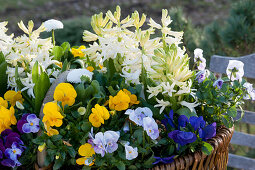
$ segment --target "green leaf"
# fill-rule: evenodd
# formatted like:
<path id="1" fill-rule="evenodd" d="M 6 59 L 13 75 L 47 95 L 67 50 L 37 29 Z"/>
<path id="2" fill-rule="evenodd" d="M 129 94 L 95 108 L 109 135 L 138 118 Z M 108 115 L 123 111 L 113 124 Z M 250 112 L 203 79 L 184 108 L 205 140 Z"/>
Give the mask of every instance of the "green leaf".
<path id="1" fill-rule="evenodd" d="M 65 52 L 69 51 L 70 47 L 70 44 L 67 42 L 65 42 L 61 44 L 61 48 L 62 47 L 64 52 Z"/>
<path id="2" fill-rule="evenodd" d="M 154 165 L 151 163 L 155 162 L 154 154 L 152 154 L 152 156 L 144 162 L 144 167 L 149 168 L 150 168 Z"/>
<path id="3" fill-rule="evenodd" d="M 62 137 L 61 135 L 55 135 L 53 136 L 52 137 L 52 141 L 57 141 L 63 138 Z"/>
<path id="4" fill-rule="evenodd" d="M 82 170 L 90 170 L 92 168 L 88 166 L 83 166 Z"/>
<path id="5" fill-rule="evenodd" d="M 186 107 L 184 107 L 179 109 L 175 112 L 178 113 L 180 115 L 184 115 L 188 117 L 189 118 L 192 116 L 197 116 L 196 113 L 189 111 L 191 110 Z"/>
<path id="6" fill-rule="evenodd" d="M 125 170 L 125 165 L 122 161 L 118 161 L 120 162 L 116 163 L 117 168 L 120 170 Z"/>
<path id="7" fill-rule="evenodd" d="M 232 117 L 236 117 L 237 115 L 237 110 L 235 105 L 231 107 L 230 107 L 227 112 L 228 115 Z"/>
<path id="8" fill-rule="evenodd" d="M 66 59 L 63 64 L 61 72 L 63 72 L 70 69 L 70 64 L 67 59 Z"/>
<path id="9" fill-rule="evenodd" d="M 143 129 L 140 128 L 138 129 L 134 132 L 134 136 L 137 140 L 138 144 L 141 144 L 143 140 Z"/>
<path id="10" fill-rule="evenodd" d="M 39 77 L 37 82 L 36 82 L 34 87 L 35 101 L 35 112 L 38 113 L 40 112 L 40 109 L 44 98 L 50 86 L 50 81 L 48 76 L 44 71 Z"/>
<path id="11" fill-rule="evenodd" d="M 7 68 L 7 64 L 5 60 L 5 58 L 2 52 L 0 52 L 0 95 L 3 96 L 6 91 L 7 87 L 7 77 L 8 79 L 6 72 Z"/>
<path id="12" fill-rule="evenodd" d="M 56 159 L 53 167 L 53 170 L 57 170 L 61 168 L 64 162 L 64 160 L 62 159 L 57 159 L 57 161 Z"/>
<path id="13" fill-rule="evenodd" d="M 39 75 L 38 66 L 38 61 L 36 61 L 32 69 L 32 79 L 33 83 L 36 83 L 38 80 Z"/>
<path id="14" fill-rule="evenodd" d="M 203 142 L 202 151 L 203 153 L 207 155 L 211 154 L 211 153 L 213 149 L 213 148 L 209 143 L 205 142 Z"/>
<path id="15" fill-rule="evenodd" d="M 116 71 L 114 63 L 115 62 L 111 59 L 109 59 L 107 63 L 107 78 L 109 83 L 112 79 L 114 75 L 114 74 Z"/>
<path id="16" fill-rule="evenodd" d="M 67 147 L 68 152 L 71 157 L 74 158 L 75 158 L 76 154 L 76 152 L 73 147 Z"/>
<path id="17" fill-rule="evenodd" d="M 81 129 L 85 132 L 89 132 L 91 128 L 91 123 L 89 122 L 84 122 L 81 127 Z"/>
<path id="18" fill-rule="evenodd" d="M 64 49 L 60 46 L 54 46 L 52 50 L 52 55 L 53 53 L 54 57 L 53 59 L 56 60 L 61 61 L 61 58 L 64 54 Z"/>

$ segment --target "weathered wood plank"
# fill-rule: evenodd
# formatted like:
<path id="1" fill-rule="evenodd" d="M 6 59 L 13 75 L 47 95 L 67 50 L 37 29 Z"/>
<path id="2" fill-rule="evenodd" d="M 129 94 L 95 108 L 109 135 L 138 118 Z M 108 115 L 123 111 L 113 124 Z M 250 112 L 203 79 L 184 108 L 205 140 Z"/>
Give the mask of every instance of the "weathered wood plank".
<path id="1" fill-rule="evenodd" d="M 244 75 L 245 77 L 255 79 L 255 53 L 246 56 L 238 57 L 228 57 L 215 55 L 211 56 L 210 65 L 210 70 L 214 72 L 221 73 L 226 73 L 226 69 L 228 65 L 230 59 L 231 60 L 238 60 L 243 62 L 244 64 Z"/>
<path id="2" fill-rule="evenodd" d="M 246 111 L 245 109 L 245 113 L 242 119 L 241 120 L 242 123 L 252 124 L 255 125 L 255 112 L 250 111 Z M 241 111 L 239 109 L 238 112 L 236 119 L 235 117 L 235 120 L 238 120 L 239 119 L 241 115 Z"/>
<path id="3" fill-rule="evenodd" d="M 235 144 L 243 146 L 247 146 L 253 148 L 255 148 L 255 135 L 245 133 L 241 132 L 234 131 L 234 134 L 233 135 L 230 143 L 233 144 Z"/>
<path id="4" fill-rule="evenodd" d="M 229 154 L 228 165 L 230 167 L 243 169 L 248 170 L 255 170 L 255 159 L 245 157 L 231 154 Z"/>

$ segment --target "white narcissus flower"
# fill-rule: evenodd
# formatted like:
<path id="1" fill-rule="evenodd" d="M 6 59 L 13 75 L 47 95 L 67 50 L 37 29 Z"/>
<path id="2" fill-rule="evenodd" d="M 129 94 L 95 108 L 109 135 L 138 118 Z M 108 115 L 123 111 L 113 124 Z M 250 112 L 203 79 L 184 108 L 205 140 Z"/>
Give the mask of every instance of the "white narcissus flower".
<path id="1" fill-rule="evenodd" d="M 169 82 L 162 82 L 161 85 L 163 89 L 162 95 L 163 94 L 167 93 L 168 95 L 168 96 L 172 97 L 172 94 L 177 91 L 175 89 L 174 91 L 175 83 L 172 83 L 171 86 Z"/>
<path id="2" fill-rule="evenodd" d="M 244 76 L 244 71 L 243 66 L 244 68 L 244 63 L 240 61 L 236 60 L 229 60 L 229 62 L 228 66 L 226 70 L 226 73 L 228 77 L 231 81 L 237 80 L 241 81 L 243 76 Z"/>
<path id="3" fill-rule="evenodd" d="M 200 104 L 201 103 L 193 102 L 195 103 L 190 103 L 185 101 L 181 101 L 180 103 L 181 105 L 186 107 L 189 108 L 190 111 L 196 113 L 195 107 L 199 106 Z"/>
<path id="4" fill-rule="evenodd" d="M 75 70 L 71 70 L 68 74 L 67 77 L 67 81 L 73 83 L 80 83 L 81 81 L 81 77 L 84 76 L 88 77 L 90 81 L 92 80 L 93 72 L 88 71 L 90 70 L 84 69 L 73 69 Z"/>
<path id="5" fill-rule="evenodd" d="M 138 155 L 138 151 L 137 147 L 133 148 L 133 147 L 128 145 L 127 143 L 125 146 L 126 159 L 129 160 L 135 159 Z"/>
<path id="6" fill-rule="evenodd" d="M 198 70 L 204 70 L 206 66 L 206 60 L 203 56 L 203 50 L 198 48 L 197 47 L 194 51 L 194 61 L 197 65 Z"/>
<path id="7" fill-rule="evenodd" d="M 64 27 L 62 22 L 58 20 L 52 19 L 45 21 L 44 24 L 43 24 L 46 29 L 47 32 L 51 32 L 53 30 L 59 29 L 63 29 L 63 27 Z"/>
<path id="8" fill-rule="evenodd" d="M 155 107 L 161 107 L 160 110 L 160 114 L 164 111 L 165 107 L 171 106 L 171 103 L 168 101 L 166 101 L 162 100 L 164 99 L 160 100 L 156 98 L 156 101 L 159 103 L 154 106 Z"/>
<path id="9" fill-rule="evenodd" d="M 163 90 L 161 85 L 154 87 L 149 87 L 148 85 L 147 89 L 148 88 L 147 92 L 151 94 L 148 96 L 148 99 L 153 98 L 151 97 L 157 96 L 161 91 L 162 93 L 162 89 Z"/>

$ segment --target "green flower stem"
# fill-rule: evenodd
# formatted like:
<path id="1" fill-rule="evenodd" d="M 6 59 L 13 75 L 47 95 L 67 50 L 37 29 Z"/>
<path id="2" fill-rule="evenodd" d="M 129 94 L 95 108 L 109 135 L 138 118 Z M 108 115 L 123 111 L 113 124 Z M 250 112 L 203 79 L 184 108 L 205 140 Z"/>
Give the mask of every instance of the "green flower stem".
<path id="1" fill-rule="evenodd" d="M 52 30 L 52 41 L 54 47 L 55 45 L 55 39 L 54 30 Z"/>

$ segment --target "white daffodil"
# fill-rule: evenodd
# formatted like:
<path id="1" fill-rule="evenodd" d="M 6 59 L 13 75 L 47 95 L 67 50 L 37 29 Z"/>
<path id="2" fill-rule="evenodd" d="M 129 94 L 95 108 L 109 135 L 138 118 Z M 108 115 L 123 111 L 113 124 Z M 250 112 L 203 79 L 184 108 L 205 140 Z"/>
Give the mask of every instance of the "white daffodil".
<path id="1" fill-rule="evenodd" d="M 244 63 L 240 61 L 236 60 L 229 60 L 229 62 L 228 66 L 226 70 L 226 73 L 231 81 L 237 80 L 241 81 L 243 76 L 244 76 L 244 71 L 243 66 L 244 68 Z"/>
<path id="2" fill-rule="evenodd" d="M 195 107 L 199 106 L 200 104 L 201 103 L 193 102 L 195 103 L 190 103 L 185 101 L 181 101 L 180 103 L 181 105 L 186 107 L 189 108 L 190 111 L 196 113 Z"/>
<path id="3" fill-rule="evenodd" d="M 67 81 L 73 83 L 80 83 L 81 81 L 81 77 L 84 76 L 88 77 L 90 81 L 92 80 L 93 72 L 88 71 L 90 70 L 84 69 L 73 69 L 75 70 L 71 70 L 68 74 L 67 77 Z"/>
<path id="4" fill-rule="evenodd" d="M 47 32 L 51 32 L 53 30 L 59 29 L 63 29 L 64 26 L 62 22 L 58 20 L 52 19 L 45 21 L 44 24 L 43 24 L 46 29 Z"/>
<path id="5" fill-rule="evenodd" d="M 164 111 L 165 107 L 171 106 L 171 103 L 168 101 L 164 101 L 163 99 L 161 100 L 157 99 L 155 100 L 159 103 L 154 106 L 155 107 L 161 107 L 160 110 L 160 114 Z"/>

